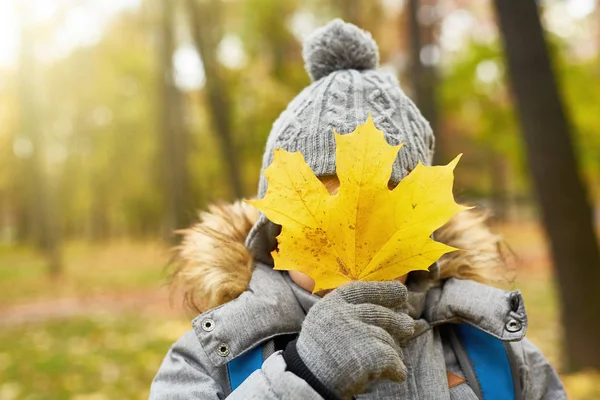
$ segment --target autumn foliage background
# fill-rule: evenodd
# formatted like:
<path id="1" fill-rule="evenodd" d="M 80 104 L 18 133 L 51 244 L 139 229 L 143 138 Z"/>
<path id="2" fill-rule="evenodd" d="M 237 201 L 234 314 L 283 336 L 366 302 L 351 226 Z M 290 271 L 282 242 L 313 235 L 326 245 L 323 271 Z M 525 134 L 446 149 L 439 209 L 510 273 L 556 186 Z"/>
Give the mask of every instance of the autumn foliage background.
<path id="1" fill-rule="evenodd" d="M 147 398 L 149 384 L 170 344 L 189 328 L 189 315 L 169 306 L 164 283 L 173 229 L 186 227 L 209 202 L 254 196 L 264 143 L 275 118 L 309 81 L 301 59 L 301 37 L 334 17 L 342 17 L 372 32 L 380 47 L 382 67 L 396 72 L 405 91 L 417 100 L 424 113 L 431 119 L 438 139 L 439 163 L 446 163 L 459 153 L 465 153 L 456 171 L 456 199 L 493 211 L 492 226 L 503 235 L 517 258 L 517 278 L 513 286 L 523 290 L 530 318 L 529 336 L 563 374 L 571 399 L 600 399 L 600 375 L 592 370 L 569 374 L 565 364 L 561 306 L 547 243 L 539 222 L 539 212 L 509 86 L 504 52 L 491 1 L 313 0 L 8 0 L 0 2 L 0 399 L 79 399 Z M 580 172 L 595 210 L 600 201 L 600 6 L 597 0 L 542 0 L 541 14 L 553 66 L 569 119 Z M 416 49 L 410 29 L 422 37 Z"/>

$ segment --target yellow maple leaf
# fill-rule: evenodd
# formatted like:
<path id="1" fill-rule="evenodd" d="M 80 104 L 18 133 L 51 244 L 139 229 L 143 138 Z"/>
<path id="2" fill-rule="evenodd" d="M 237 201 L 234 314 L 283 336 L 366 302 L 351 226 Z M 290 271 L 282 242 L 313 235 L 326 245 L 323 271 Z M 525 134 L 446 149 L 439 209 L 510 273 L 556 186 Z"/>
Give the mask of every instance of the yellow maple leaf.
<path id="1" fill-rule="evenodd" d="M 300 152 L 291 153 L 281 149 L 275 149 L 273 162 L 264 172 L 268 182 L 268 189 L 264 199 L 247 201 L 264 213 L 269 220 L 283 227 L 278 238 L 278 248 L 272 253 L 276 270 L 297 270 L 313 278 L 315 282 L 314 292 L 334 288 L 353 280 L 393 280 L 415 270 L 425 270 L 444 254 L 458 249 L 435 241 L 429 236 L 458 212 L 468 208 L 455 203 L 452 193 L 453 171 L 461 155 L 446 166 L 429 167 L 420 164 L 391 191 L 388 186 L 393 164 L 402 145 L 390 146 L 369 117 L 366 123 L 357 127 L 354 132 L 343 135 L 335 133 L 336 147 L 336 168 L 340 186 L 336 194 L 331 195 L 305 162 Z"/>

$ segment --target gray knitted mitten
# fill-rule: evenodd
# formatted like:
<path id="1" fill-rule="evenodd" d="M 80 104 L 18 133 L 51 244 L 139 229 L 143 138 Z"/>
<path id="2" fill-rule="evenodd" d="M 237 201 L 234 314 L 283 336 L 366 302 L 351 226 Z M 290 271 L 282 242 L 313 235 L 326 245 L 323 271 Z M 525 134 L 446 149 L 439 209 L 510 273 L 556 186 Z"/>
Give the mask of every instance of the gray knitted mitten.
<path id="1" fill-rule="evenodd" d="M 364 392 L 369 381 L 387 379 L 401 383 L 406 377 L 406 368 L 402 360 L 401 344 L 414 333 L 414 320 L 406 314 L 395 311 L 407 301 L 407 289 L 402 283 L 395 281 L 388 282 L 353 282 L 340 287 L 327 295 L 310 309 L 304 321 L 296 345 L 298 353 L 303 362 L 319 381 L 345 398 Z"/>

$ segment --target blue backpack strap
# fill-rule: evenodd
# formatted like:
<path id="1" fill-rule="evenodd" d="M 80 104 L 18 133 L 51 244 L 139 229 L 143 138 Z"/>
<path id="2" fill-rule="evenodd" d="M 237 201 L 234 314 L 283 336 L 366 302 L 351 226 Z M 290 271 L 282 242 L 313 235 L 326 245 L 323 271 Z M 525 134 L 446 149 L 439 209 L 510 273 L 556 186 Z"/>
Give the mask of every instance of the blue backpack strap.
<path id="1" fill-rule="evenodd" d="M 262 347 L 260 345 L 252 349 L 228 362 L 227 367 L 231 389 L 233 391 L 255 371 L 261 368 L 263 361 L 263 354 Z"/>
<path id="2" fill-rule="evenodd" d="M 468 381 L 473 390 L 484 400 L 515 400 L 515 386 L 508 353 L 504 343 L 491 335 L 468 324 L 452 325 L 460 341 L 459 347 L 455 345 L 455 352 Z M 466 353 L 468 361 L 461 352 L 460 345 Z M 471 377 L 470 369 L 474 371 L 475 378 Z"/>
<path id="3" fill-rule="evenodd" d="M 278 335 L 272 341 L 268 341 L 258 346 L 235 358 L 228 363 L 227 368 L 232 392 L 255 371 L 261 368 L 264 360 L 265 355 L 268 356 L 276 351 L 285 349 L 288 343 L 297 337 L 297 333 Z"/>

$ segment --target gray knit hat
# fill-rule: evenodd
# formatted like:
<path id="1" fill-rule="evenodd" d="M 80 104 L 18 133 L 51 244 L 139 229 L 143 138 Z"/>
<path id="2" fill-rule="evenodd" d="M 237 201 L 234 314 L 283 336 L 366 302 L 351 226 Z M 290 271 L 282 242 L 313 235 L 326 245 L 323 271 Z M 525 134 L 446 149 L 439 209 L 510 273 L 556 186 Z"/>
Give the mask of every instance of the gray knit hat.
<path id="1" fill-rule="evenodd" d="M 274 123 L 266 145 L 257 197 L 261 198 L 266 194 L 267 182 L 263 172 L 273 162 L 273 149 L 282 148 L 291 152 L 300 151 L 316 176 L 334 175 L 336 171 L 334 130 L 341 134 L 351 133 L 358 125 L 363 124 L 371 113 L 376 127 L 384 132 L 386 140 L 392 145 L 405 144 L 394 163 L 390 183 L 396 184 L 421 161 L 424 165 L 431 165 L 434 148 L 434 137 L 430 127 L 415 105 L 402 91 L 395 76 L 390 73 L 376 70 L 379 57 L 377 45 L 370 34 L 351 24 L 336 19 L 316 31 L 305 41 L 303 53 L 306 69 L 313 82 L 293 100 Z M 272 262 L 270 253 L 276 246 L 276 227 L 262 214 L 247 238 L 246 244 L 257 260 L 268 263 Z"/>

